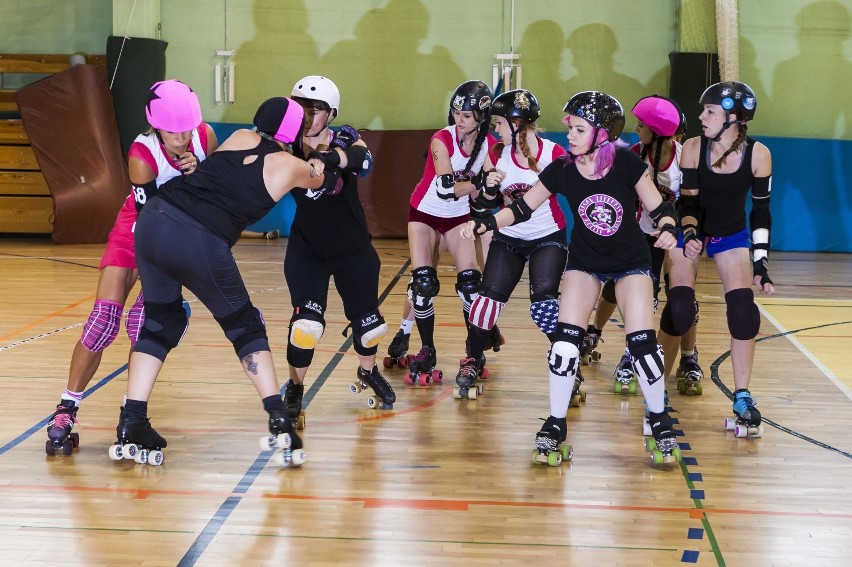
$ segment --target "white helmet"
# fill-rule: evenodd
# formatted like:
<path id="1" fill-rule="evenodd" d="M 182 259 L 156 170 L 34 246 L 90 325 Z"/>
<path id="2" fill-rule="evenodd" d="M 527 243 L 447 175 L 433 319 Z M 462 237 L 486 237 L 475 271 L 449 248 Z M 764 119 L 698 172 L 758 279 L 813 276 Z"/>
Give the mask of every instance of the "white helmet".
<path id="1" fill-rule="evenodd" d="M 332 117 L 339 115 L 340 93 L 338 88 L 332 80 L 322 76 L 307 76 L 297 81 L 292 90 L 291 96 L 305 99 L 318 100 L 326 103 L 332 111 Z"/>

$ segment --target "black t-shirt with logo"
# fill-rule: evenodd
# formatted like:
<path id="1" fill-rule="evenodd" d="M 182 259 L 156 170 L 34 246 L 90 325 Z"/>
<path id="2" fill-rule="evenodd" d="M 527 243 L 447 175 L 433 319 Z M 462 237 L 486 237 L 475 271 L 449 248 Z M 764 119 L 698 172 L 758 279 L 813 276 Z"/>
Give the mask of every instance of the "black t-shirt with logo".
<path id="1" fill-rule="evenodd" d="M 567 198 L 574 221 L 569 247 L 569 264 L 587 272 L 616 273 L 650 266 L 650 255 L 648 245 L 636 218 L 636 202 L 638 197 L 635 187 L 647 167 L 638 156 L 625 149 L 618 148 L 616 152 L 613 165 L 603 178 L 592 180 L 585 178 L 567 156 L 555 160 L 540 173 L 539 180 L 551 193 L 563 195 Z"/>

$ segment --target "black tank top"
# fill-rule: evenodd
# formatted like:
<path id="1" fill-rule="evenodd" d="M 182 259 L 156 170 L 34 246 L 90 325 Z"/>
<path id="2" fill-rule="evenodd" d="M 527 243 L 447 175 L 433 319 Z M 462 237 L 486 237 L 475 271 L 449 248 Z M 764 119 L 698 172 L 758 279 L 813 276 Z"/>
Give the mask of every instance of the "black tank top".
<path id="1" fill-rule="evenodd" d="M 278 146 L 262 140 L 256 147 L 247 150 L 215 151 L 204 161 L 199 164 L 197 171 L 189 175 L 179 176 L 162 185 L 157 196 L 163 198 L 176 206 L 198 221 L 216 235 L 220 236 L 232 246 L 236 243 L 245 227 L 262 218 L 277 203 L 268 193 L 263 177 L 265 156 L 282 150 Z M 244 164 L 244 159 L 250 156 L 258 156 L 252 163 Z"/>
<path id="2" fill-rule="evenodd" d="M 698 168 L 699 190 L 699 200 L 702 218 L 702 227 L 701 231 L 703 235 L 720 237 L 735 234 L 746 228 L 746 198 L 753 184 L 752 155 L 754 140 L 747 136 L 745 142 L 745 150 L 741 164 L 737 171 L 725 175 L 713 171 L 709 162 L 708 139 L 702 135 Z"/>

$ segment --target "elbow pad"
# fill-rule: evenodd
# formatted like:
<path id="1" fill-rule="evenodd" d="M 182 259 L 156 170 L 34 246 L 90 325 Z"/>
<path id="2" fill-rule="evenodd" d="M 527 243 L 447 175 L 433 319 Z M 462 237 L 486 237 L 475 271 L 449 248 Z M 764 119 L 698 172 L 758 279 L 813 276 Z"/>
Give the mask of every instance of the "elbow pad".
<path id="1" fill-rule="evenodd" d="M 673 227 L 676 222 L 676 213 L 674 208 L 670 203 L 663 201 L 659 206 L 652 211 L 648 212 L 654 223 L 655 227 L 659 228 L 659 222 L 663 219 L 667 217 L 671 218 Z"/>
<path id="2" fill-rule="evenodd" d="M 697 168 L 682 168 L 682 174 L 681 189 L 697 189 L 699 186 L 698 173 Z"/>
<path id="3" fill-rule="evenodd" d="M 455 185 L 455 178 L 453 174 L 442 174 L 435 177 L 435 185 L 438 197 L 445 200 L 457 200 L 454 189 Z"/>
<path id="4" fill-rule="evenodd" d="M 752 210 L 749 217 L 749 222 L 752 235 L 752 261 L 756 263 L 761 261 L 765 261 L 768 255 L 769 247 L 769 237 L 771 226 L 771 216 L 768 198 L 752 198 Z"/>
<path id="5" fill-rule="evenodd" d="M 146 203 L 158 193 L 158 187 L 155 179 L 143 184 L 132 184 L 132 189 L 135 201 L 135 207 L 138 213 Z"/>
<path id="6" fill-rule="evenodd" d="M 527 221 L 532 217 L 533 211 L 528 204 L 524 200 L 522 196 L 512 201 L 512 202 L 507 208 L 513 213 L 514 217 L 513 225 L 515 225 Z"/>
<path id="7" fill-rule="evenodd" d="M 352 146 L 342 150 L 347 159 L 347 164 L 343 171 L 355 172 L 355 173 L 359 174 L 363 171 L 365 162 L 369 153 L 366 147 L 362 146 Z"/>

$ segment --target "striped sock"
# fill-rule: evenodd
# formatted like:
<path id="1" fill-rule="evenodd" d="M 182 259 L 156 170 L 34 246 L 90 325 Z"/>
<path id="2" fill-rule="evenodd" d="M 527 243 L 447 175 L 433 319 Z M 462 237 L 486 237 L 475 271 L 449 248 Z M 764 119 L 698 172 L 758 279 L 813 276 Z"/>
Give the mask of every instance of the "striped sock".
<path id="1" fill-rule="evenodd" d="M 62 395 L 60 400 L 69 400 L 74 402 L 75 407 L 79 407 L 80 404 L 83 398 L 83 392 L 74 392 L 66 389 Z"/>

